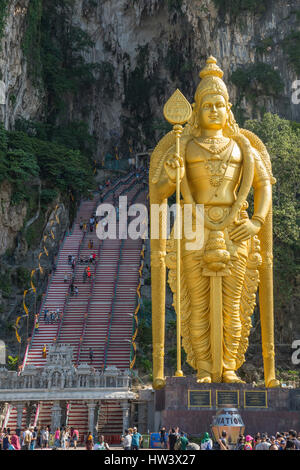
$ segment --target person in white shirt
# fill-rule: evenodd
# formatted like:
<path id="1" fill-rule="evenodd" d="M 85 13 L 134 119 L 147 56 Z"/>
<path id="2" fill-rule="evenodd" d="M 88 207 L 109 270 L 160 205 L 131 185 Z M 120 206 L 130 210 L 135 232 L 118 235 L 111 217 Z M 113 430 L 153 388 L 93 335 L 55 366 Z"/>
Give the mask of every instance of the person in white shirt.
<path id="1" fill-rule="evenodd" d="M 124 435 L 122 441 L 123 449 L 126 450 L 131 450 L 132 438 L 132 436 L 126 428 L 125 433 L 125 437 Z"/>

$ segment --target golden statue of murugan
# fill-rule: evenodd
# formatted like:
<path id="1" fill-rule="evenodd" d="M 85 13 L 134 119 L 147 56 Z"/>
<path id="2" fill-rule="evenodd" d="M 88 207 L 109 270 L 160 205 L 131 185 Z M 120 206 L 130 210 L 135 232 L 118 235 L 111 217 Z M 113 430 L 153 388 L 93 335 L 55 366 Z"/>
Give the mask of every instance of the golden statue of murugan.
<path id="1" fill-rule="evenodd" d="M 166 267 L 169 268 L 168 281 L 173 293 L 175 309 L 180 305 L 180 334 L 188 362 L 197 372 L 197 383 L 221 382 L 230 383 L 242 383 L 236 372 L 245 360 L 251 326 L 251 318 L 256 302 L 256 292 L 259 284 L 260 312 L 265 383 L 268 388 L 280 385 L 275 376 L 273 304 L 272 245 L 272 186 L 274 182 L 269 155 L 264 145 L 256 135 L 238 126 L 233 115 L 226 86 L 222 79 L 224 72 L 217 66 L 215 57 L 209 57 L 200 75 L 201 80 L 196 91 L 191 116 L 185 126 L 176 126 L 159 141 L 151 156 L 149 179 L 150 191 L 150 208 L 154 204 L 165 205 L 176 188 L 176 174 L 181 205 L 192 204 L 195 219 L 195 206 L 201 203 L 204 207 L 204 243 L 201 249 L 187 250 L 184 235 L 180 243 L 180 276 L 176 268 L 176 244 L 173 230 L 168 241 L 164 236 L 151 240 L 152 327 L 153 337 L 153 385 L 157 390 L 165 385 L 164 360 Z M 254 191 L 254 211 L 250 220 L 247 211 L 247 198 L 252 187 Z M 160 230 L 166 226 L 166 212 L 161 211 L 159 216 Z M 180 107 L 180 103 L 174 107 L 176 113 Z M 177 290 L 180 294 L 176 300 Z"/>

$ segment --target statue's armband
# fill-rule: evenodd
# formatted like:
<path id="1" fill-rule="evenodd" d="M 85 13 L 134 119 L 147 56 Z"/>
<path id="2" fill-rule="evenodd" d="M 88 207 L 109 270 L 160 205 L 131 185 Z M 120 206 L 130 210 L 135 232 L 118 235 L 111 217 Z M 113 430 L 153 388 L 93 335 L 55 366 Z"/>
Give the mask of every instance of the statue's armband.
<path id="1" fill-rule="evenodd" d="M 258 151 L 254 149 L 253 148 L 254 163 L 255 161 L 254 168 L 253 187 L 256 189 L 262 186 L 265 186 L 271 184 L 270 176 L 269 175 L 260 155 Z"/>

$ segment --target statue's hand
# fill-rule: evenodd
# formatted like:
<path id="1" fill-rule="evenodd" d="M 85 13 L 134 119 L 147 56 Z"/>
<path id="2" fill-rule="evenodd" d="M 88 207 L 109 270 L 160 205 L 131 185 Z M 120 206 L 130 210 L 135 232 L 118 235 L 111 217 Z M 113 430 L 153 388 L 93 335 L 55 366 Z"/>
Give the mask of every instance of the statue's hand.
<path id="1" fill-rule="evenodd" d="M 167 160 L 164 164 L 164 167 L 166 172 L 169 179 L 172 183 L 176 183 L 176 177 L 177 169 L 179 166 L 180 170 L 180 183 L 184 175 L 185 170 L 184 165 L 183 158 L 179 156 L 173 155 L 172 157 Z"/>
<path id="2" fill-rule="evenodd" d="M 229 235 L 231 240 L 236 242 L 243 241 L 244 241 L 255 235 L 259 232 L 261 227 L 261 223 L 257 220 L 253 220 L 245 219 L 235 228 L 231 231 Z"/>

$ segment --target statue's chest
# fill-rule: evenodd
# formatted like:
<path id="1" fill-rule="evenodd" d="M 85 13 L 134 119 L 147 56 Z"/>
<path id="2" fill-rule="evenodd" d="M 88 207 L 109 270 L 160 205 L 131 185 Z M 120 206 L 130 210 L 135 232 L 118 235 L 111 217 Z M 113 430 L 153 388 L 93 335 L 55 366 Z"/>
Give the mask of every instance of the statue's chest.
<path id="1" fill-rule="evenodd" d="M 190 180 L 195 180 L 205 178 L 209 179 L 212 185 L 218 185 L 223 178 L 230 179 L 236 179 L 239 174 L 242 161 L 242 155 L 240 149 L 236 144 L 232 145 L 232 144 L 225 149 L 220 148 L 220 152 L 216 147 L 213 153 L 201 147 L 193 142 L 191 142 L 188 146 L 186 154 L 186 159 L 187 173 Z"/>

